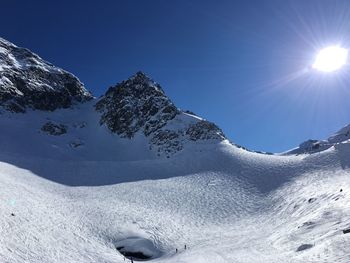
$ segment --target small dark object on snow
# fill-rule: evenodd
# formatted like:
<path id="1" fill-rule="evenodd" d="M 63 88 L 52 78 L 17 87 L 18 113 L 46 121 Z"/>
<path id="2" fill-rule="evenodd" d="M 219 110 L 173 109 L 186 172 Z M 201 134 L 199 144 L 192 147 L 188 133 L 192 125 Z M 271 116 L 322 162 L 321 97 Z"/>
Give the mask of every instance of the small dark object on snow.
<path id="1" fill-rule="evenodd" d="M 175 251 L 177 254 L 178 250 L 177 247 Z"/>
<path id="2" fill-rule="evenodd" d="M 185 243 L 184 247 L 185 251 L 187 249 L 187 245 Z"/>
<path id="3" fill-rule="evenodd" d="M 299 246 L 296 251 L 298 252 L 301 251 L 312 248 L 314 246 L 311 244 L 303 244 Z"/>
<path id="4" fill-rule="evenodd" d="M 317 199 L 315 198 L 310 198 L 308 201 L 308 203 L 312 203 Z"/>
<path id="5" fill-rule="evenodd" d="M 41 131 L 42 131 L 50 135 L 57 136 L 62 135 L 67 133 L 67 127 L 65 125 L 61 124 L 57 124 L 50 121 L 46 123 L 41 127 Z"/>
<path id="6" fill-rule="evenodd" d="M 344 191 L 342 190 L 344 189 L 340 189 L 340 192 Z"/>
<path id="7" fill-rule="evenodd" d="M 15 216 L 15 214 L 13 213 L 11 213 L 11 216 Z"/>
<path id="8" fill-rule="evenodd" d="M 343 234 L 345 234 L 350 233 L 350 228 L 343 230 Z"/>

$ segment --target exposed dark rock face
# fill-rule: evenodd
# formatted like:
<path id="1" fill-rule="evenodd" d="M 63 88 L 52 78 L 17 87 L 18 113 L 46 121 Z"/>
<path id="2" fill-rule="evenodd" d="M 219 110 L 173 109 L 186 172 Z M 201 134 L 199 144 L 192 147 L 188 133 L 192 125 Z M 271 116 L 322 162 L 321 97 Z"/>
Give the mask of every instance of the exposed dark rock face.
<path id="1" fill-rule="evenodd" d="M 161 130 L 156 132 L 153 136 L 150 141 L 151 149 L 152 149 L 156 151 L 158 156 L 159 156 L 163 153 L 165 153 L 167 157 L 183 149 L 184 146 L 182 140 L 181 135 L 181 131 Z"/>
<path id="2" fill-rule="evenodd" d="M 102 113 L 100 124 L 106 124 L 111 131 L 123 137 L 132 138 L 136 132 L 141 131 L 147 136 L 164 126 L 167 122 L 175 117 L 180 112 L 171 101 L 164 93 L 160 85 L 156 83 L 149 78 L 142 72 L 138 72 L 134 76 L 123 82 L 109 89 L 103 98 L 98 101 L 95 108 Z"/>
<path id="3" fill-rule="evenodd" d="M 83 85 L 76 77 L 69 73 L 52 65 L 27 49 L 18 47 L 7 41 L 0 38 L 0 106 L 9 111 L 14 112 L 25 112 L 27 108 L 50 111 L 60 108 L 68 108 L 75 102 L 83 102 L 92 99 L 92 95 L 85 89 Z"/>
<path id="4" fill-rule="evenodd" d="M 205 120 L 197 120 L 197 122 L 191 124 L 187 127 L 183 129 L 177 129 L 173 130 L 161 129 L 153 134 L 152 134 L 150 142 L 151 144 L 151 149 L 155 150 L 159 156 L 163 153 L 168 157 L 169 157 L 177 152 L 182 150 L 189 141 L 195 142 L 196 141 L 205 141 L 218 142 L 222 141 L 226 139 L 222 131 L 214 124 Z"/>
<path id="5" fill-rule="evenodd" d="M 65 125 L 61 124 L 56 124 L 52 122 L 47 122 L 41 127 L 41 131 L 42 131 L 50 135 L 54 135 L 55 136 L 61 135 L 67 133 L 67 127 Z"/>
<path id="6" fill-rule="evenodd" d="M 187 129 L 186 133 L 189 137 L 189 139 L 194 141 L 201 140 L 221 140 L 225 139 L 225 137 L 221 129 L 219 128 L 213 123 L 203 120 L 200 121 L 192 125 Z"/>

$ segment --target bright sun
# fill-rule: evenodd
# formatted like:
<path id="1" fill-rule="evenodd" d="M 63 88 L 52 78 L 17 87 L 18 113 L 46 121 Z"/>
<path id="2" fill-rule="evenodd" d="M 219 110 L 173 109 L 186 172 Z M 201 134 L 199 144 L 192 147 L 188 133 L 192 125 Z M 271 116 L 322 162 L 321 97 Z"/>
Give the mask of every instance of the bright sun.
<path id="1" fill-rule="evenodd" d="M 323 49 L 318 53 L 315 61 L 313 65 L 312 66 L 313 68 L 324 72 L 330 72 L 335 71 L 339 69 L 346 64 L 348 55 L 348 50 L 344 48 L 337 46 L 330 46 Z"/>

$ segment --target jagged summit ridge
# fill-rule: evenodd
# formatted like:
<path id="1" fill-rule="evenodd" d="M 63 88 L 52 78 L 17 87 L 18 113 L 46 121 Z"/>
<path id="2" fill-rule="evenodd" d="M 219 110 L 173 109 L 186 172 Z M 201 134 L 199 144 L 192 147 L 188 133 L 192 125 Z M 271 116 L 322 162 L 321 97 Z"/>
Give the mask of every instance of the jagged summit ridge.
<path id="1" fill-rule="evenodd" d="M 0 38 L 0 105 L 7 110 L 14 112 L 25 112 L 27 108 L 52 111 L 58 108 L 66 108 L 71 106 L 75 101 L 82 102 L 92 99 L 92 95 L 84 87 L 77 77 L 45 61 L 37 55 L 25 48 L 18 47 L 6 40 Z"/>
<path id="2" fill-rule="evenodd" d="M 116 133 L 121 136 L 131 138 L 140 130 L 147 136 L 164 126 L 167 122 L 175 117 L 180 112 L 172 102 L 165 94 L 160 85 L 158 84 L 141 72 L 137 72 L 135 75 L 113 87 L 109 88 L 104 97 L 97 102 L 96 109 L 102 113 L 100 124 L 106 124 L 111 131 Z"/>

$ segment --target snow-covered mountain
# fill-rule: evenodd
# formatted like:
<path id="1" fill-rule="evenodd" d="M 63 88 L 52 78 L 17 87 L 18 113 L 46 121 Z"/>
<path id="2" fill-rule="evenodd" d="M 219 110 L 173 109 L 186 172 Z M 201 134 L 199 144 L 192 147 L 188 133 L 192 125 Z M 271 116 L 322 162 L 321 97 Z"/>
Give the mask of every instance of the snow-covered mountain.
<path id="1" fill-rule="evenodd" d="M 43 60 L 37 55 L 27 49 L 18 47 L 0 37 L 0 103 L 2 107 L 13 112 L 25 112 L 27 108 L 42 110 L 54 110 L 60 108 L 65 108 L 69 107 L 75 102 L 82 102 L 90 100 L 92 96 L 83 86 L 83 84 L 73 75 Z"/>
<path id="2" fill-rule="evenodd" d="M 150 148 L 156 151 L 159 157 L 164 152 L 168 157 L 172 154 L 182 150 L 190 141 L 202 141 L 219 142 L 226 139 L 222 131 L 214 124 L 193 115 L 184 112 L 177 108 L 165 94 L 160 85 L 158 84 L 141 72 L 139 72 L 127 80 L 109 89 L 106 93 L 95 105 L 96 110 L 102 113 L 100 124 L 105 124 L 111 132 L 115 133 L 122 137 L 132 138 L 139 132 L 150 140 Z"/>
<path id="3" fill-rule="evenodd" d="M 191 113 L 178 109 L 158 84 L 141 72 L 111 88 L 99 99 L 93 98 L 76 77 L 46 62 L 31 52 L 1 39 L 0 60 L 0 221 L 0 262 L 12 263 L 29 262 L 124 262 L 130 259 L 169 263 L 196 262 L 220 263 L 245 262 L 350 262 L 350 235 L 346 230 L 350 228 L 350 172 L 350 144 L 345 139 L 348 130 L 344 129 L 328 140 L 331 146 L 317 154 L 268 155 L 251 152 L 230 143 L 216 125 Z"/>
<path id="4" fill-rule="evenodd" d="M 327 139 L 325 140 L 319 140 L 311 139 L 304 142 L 299 145 L 299 146 L 284 153 L 282 154 L 310 154 L 320 152 L 328 149 L 335 146 L 336 145 L 342 143 L 348 143 L 350 139 L 350 124 L 349 124 L 338 131 Z"/>
<path id="5" fill-rule="evenodd" d="M 92 96 L 75 76 L 44 61 L 40 57 L 26 49 L 20 48 L 0 38 L 0 107 L 11 112 L 24 112 L 30 109 L 35 110 L 52 111 L 59 108 L 71 108 L 78 102 L 94 101 L 90 107 L 86 107 L 86 111 L 96 111 L 101 114 L 99 123 L 106 126 L 112 132 L 123 138 L 132 138 L 139 133 L 145 136 L 149 142 L 149 146 L 160 156 L 164 153 L 167 157 L 183 149 L 189 140 L 194 141 L 200 140 L 204 141 L 219 142 L 226 139 L 221 130 L 214 124 L 202 119 L 183 112 L 177 108 L 165 94 L 161 87 L 143 73 L 139 72 L 127 80 L 109 89 L 104 96 L 97 101 L 93 100 Z M 60 135 L 68 132 L 63 119 L 60 124 L 50 121 L 43 124 L 41 130 L 52 135 Z"/>

